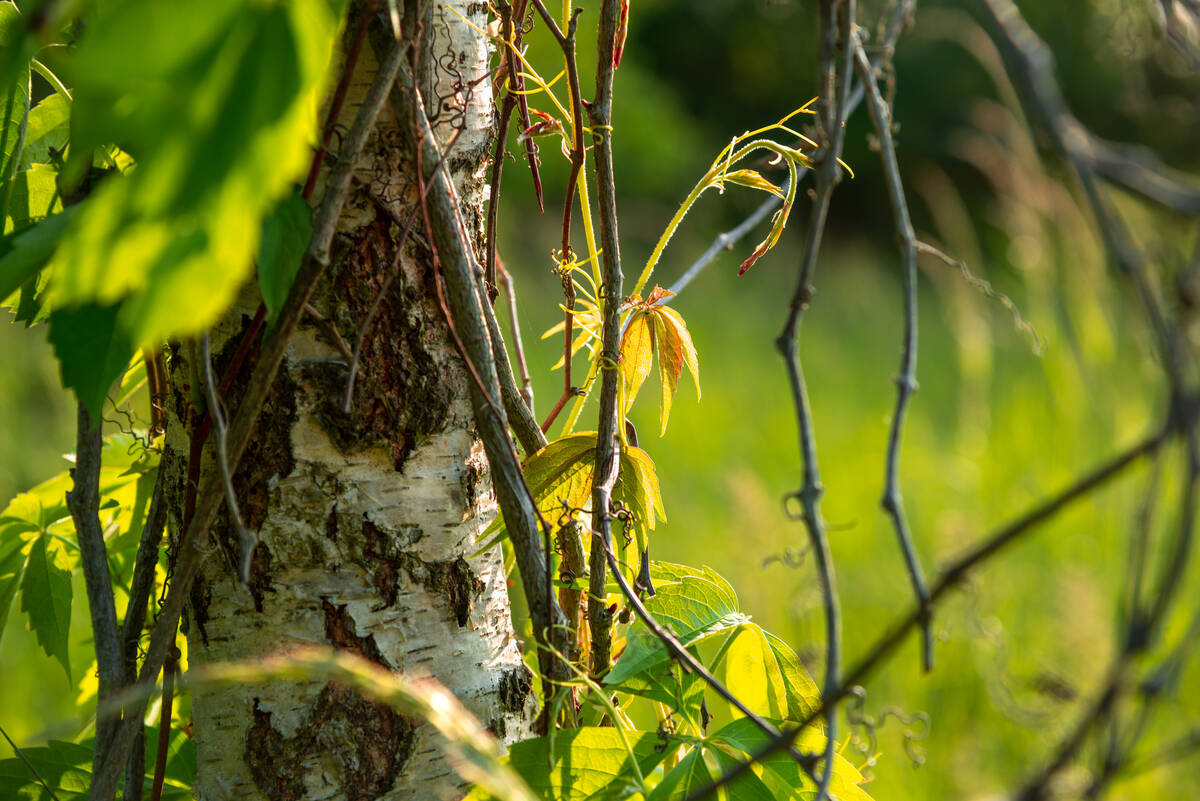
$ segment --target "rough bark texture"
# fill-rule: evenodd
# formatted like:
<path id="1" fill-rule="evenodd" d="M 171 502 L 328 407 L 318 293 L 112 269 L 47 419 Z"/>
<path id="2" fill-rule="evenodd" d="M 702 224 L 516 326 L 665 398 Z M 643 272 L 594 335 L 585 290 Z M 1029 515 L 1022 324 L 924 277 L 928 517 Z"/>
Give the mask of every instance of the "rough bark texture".
<path id="1" fill-rule="evenodd" d="M 476 538 L 495 513 L 487 464 L 473 431 L 466 371 L 449 338 L 423 237 L 411 237 L 364 346 L 350 414 L 341 411 L 349 365 L 319 326 L 304 326 L 296 335 L 234 482 L 244 523 L 260 536 L 246 587 L 235 580 L 239 541 L 225 513 L 213 533 L 215 546 L 195 584 L 184 626 L 190 666 L 245 659 L 302 645 L 333 645 L 401 672 L 432 675 L 448 687 L 505 743 L 529 736 L 537 704 L 513 634 L 500 550 L 472 558 Z M 461 794 L 461 782 L 443 761 L 431 729 L 333 684 L 281 682 L 266 686 L 196 689 L 193 708 L 200 799 L 445 799 Z M 356 189 L 339 226 L 331 269 L 312 304 L 350 343 L 392 266 L 399 229 L 371 197 L 382 198 L 405 216 L 415 200 L 415 177 L 386 111 L 357 171 Z M 478 85 L 464 116 L 447 110 L 439 135 L 448 136 L 451 123 L 465 126 L 451 160 L 475 231 L 481 218 L 491 113 L 486 80 Z M 175 400 L 164 465 L 173 478 L 172 521 L 177 532 L 183 515 L 192 399 L 203 367 L 189 364 L 186 348 L 175 348 L 170 363 Z M 442 96 L 462 108 L 464 96 L 453 96 L 453 81 L 478 77 L 486 70 L 486 44 L 441 5 L 434 8 L 432 52 L 462 75 L 436 74 Z M 248 290 L 238 308 L 212 333 L 213 369 L 220 376 L 232 359 L 258 302 Z M 349 121 L 376 65 L 365 46 L 341 119 Z M 476 25 L 484 25 L 482 4 L 454 2 Z M 235 380 L 228 404 L 236 404 L 241 386 Z M 203 469 L 216 469 L 210 446 Z"/>

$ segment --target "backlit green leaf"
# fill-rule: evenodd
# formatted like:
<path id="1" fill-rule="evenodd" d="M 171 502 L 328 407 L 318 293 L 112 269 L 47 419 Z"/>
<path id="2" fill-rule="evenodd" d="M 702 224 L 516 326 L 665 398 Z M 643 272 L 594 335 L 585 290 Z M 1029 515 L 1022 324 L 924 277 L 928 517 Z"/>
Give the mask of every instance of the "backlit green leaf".
<path id="1" fill-rule="evenodd" d="M 35 540 L 30 550 L 24 574 L 21 581 L 21 605 L 39 644 L 47 655 L 58 660 L 71 678 L 68 650 L 72 596 L 71 571 L 66 565 L 67 561 L 62 552 L 62 543 L 48 535 L 43 535 Z"/>
<path id="2" fill-rule="evenodd" d="M 638 789 L 633 766 L 635 761 L 643 775 L 649 773 L 666 755 L 668 749 L 660 747 L 664 744 L 657 732 L 622 731 L 609 727 L 585 727 L 558 731 L 553 738 L 546 736 L 511 745 L 507 762 L 535 794 L 548 801 L 609 801 L 627 797 Z M 481 800 L 490 797 L 477 788 L 468 798 Z"/>
<path id="3" fill-rule="evenodd" d="M 264 220 L 262 236 L 258 258 L 258 279 L 263 299 L 272 320 L 285 301 L 312 236 L 311 209 L 298 193 L 292 193 Z"/>
<path id="4" fill-rule="evenodd" d="M 125 369 L 135 350 L 126 333 L 118 324 L 119 305 L 105 306 L 90 304 L 81 307 L 59 308 L 51 313 L 49 319 L 49 340 L 59 361 L 63 386 L 73 390 L 95 418 L 99 418 L 106 397 L 113 384 Z"/>

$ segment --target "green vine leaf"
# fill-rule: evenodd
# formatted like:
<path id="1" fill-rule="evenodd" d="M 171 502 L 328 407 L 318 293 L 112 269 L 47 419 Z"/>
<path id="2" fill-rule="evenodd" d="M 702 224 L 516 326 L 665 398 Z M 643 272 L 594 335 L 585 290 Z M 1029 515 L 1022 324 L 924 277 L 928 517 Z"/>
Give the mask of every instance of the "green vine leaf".
<path id="1" fill-rule="evenodd" d="M 656 595 L 646 600 L 645 605 L 656 621 L 667 627 L 684 646 L 690 646 L 721 632 L 736 628 L 749 622 L 749 617 L 739 611 L 736 596 L 729 591 L 727 584 L 714 582 L 702 575 L 688 574 L 680 571 L 675 580 L 661 579 L 656 585 Z M 658 637 L 638 621 L 628 633 L 626 648 L 604 680 L 605 685 L 616 685 L 670 660 L 670 653 Z M 657 574 L 652 564 L 652 576 Z"/>
<path id="2" fill-rule="evenodd" d="M 816 685 L 790 648 L 755 624 L 748 624 L 736 633 L 725 653 L 724 664 L 726 686 L 754 712 L 766 718 L 801 722 L 820 706 L 820 694 Z M 732 707 L 730 712 L 736 717 L 742 714 Z"/>
<path id="3" fill-rule="evenodd" d="M 564 503 L 572 509 L 588 508 L 595 465 L 596 431 L 571 434 L 556 440 L 528 458 L 523 467 L 523 473 L 533 495 L 538 509 L 551 523 L 558 519 Z M 636 447 L 621 446 L 620 475 L 612 496 L 614 501 L 620 502 L 634 514 L 634 533 L 639 539 L 639 545 L 644 547 L 646 532 L 654 528 L 658 519 L 666 520 L 654 464 L 646 452 Z M 486 543 L 477 550 L 485 551 L 507 535 L 502 515 L 498 515 L 479 537 Z"/>
<path id="4" fill-rule="evenodd" d="M 691 796 L 693 792 L 709 785 L 738 766 L 738 762 L 718 748 L 696 746 L 670 771 L 647 797 L 647 801 L 673 801 Z M 726 787 L 726 797 L 732 801 L 776 801 L 780 798 L 790 798 L 791 794 L 779 796 L 775 795 L 754 772 L 749 772 Z"/>
<path id="5" fill-rule="evenodd" d="M 816 785 L 788 753 L 780 752 L 762 761 L 761 779 L 773 790 L 773 797 L 811 799 L 816 793 Z M 739 761 L 744 761 L 747 755 L 759 752 L 769 743 L 768 736 L 755 724 L 745 717 L 733 721 L 708 737 L 708 742 L 729 752 L 737 754 Z M 840 801 L 871 801 L 871 797 L 861 786 L 866 780 L 858 770 L 835 749 L 830 795 Z M 828 739 L 815 727 L 808 727 L 802 731 L 795 742 L 800 751 L 808 753 L 823 753 Z M 779 728 L 787 725 L 782 721 L 768 720 Z"/>
<path id="6" fill-rule="evenodd" d="M 55 309 L 49 316 L 49 340 L 59 361 L 63 386 L 74 390 L 80 401 L 86 405 L 94 418 L 99 418 L 107 395 L 116 380 L 125 370 L 136 349 L 118 322 L 120 305 L 87 304 L 83 306 Z"/>
<path id="7" fill-rule="evenodd" d="M 612 801 L 627 797 L 638 790 L 634 765 L 644 777 L 666 756 L 669 749 L 661 747 L 663 743 L 657 732 L 623 731 L 610 727 L 583 727 L 558 731 L 552 736 L 544 736 L 511 745 L 506 761 L 536 795 L 549 801 Z M 493 797 L 477 787 L 467 798 L 473 801 L 481 801 Z"/>
<path id="8" fill-rule="evenodd" d="M 123 338 L 140 346 L 202 331 L 227 307 L 259 252 L 261 222 L 309 164 L 315 105 L 338 26 L 325 0 L 292 0 L 282 3 L 246 3 L 225 0 L 197 5 L 162 4 L 154 0 L 132 0 L 105 6 L 94 16 L 68 71 L 75 93 L 72 115 L 73 142 L 64 178 L 71 184 L 91 167 L 93 151 L 115 141 L 138 159 L 137 169 L 109 175 L 96 187 L 55 254 L 51 301 L 58 307 L 119 304 L 118 325 Z"/>
<path id="9" fill-rule="evenodd" d="M 68 650 L 72 599 L 71 570 L 61 542 L 46 533 L 33 541 L 21 583 L 22 607 L 39 644 L 47 655 L 59 661 L 70 680 L 71 674 Z"/>
<path id="10" fill-rule="evenodd" d="M 273 320 L 283 305 L 302 261 L 312 235 L 311 209 L 298 192 L 294 192 L 282 201 L 264 221 L 257 266 L 258 278 L 264 304 L 269 312 L 269 319 Z"/>

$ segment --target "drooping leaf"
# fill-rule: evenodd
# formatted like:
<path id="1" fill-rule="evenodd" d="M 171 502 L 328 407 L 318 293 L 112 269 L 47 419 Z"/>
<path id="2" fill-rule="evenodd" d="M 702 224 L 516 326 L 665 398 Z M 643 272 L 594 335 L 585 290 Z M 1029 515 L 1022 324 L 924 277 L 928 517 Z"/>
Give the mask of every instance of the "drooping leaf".
<path id="1" fill-rule="evenodd" d="M 653 322 L 647 312 L 638 312 L 632 317 L 622 339 L 620 350 L 619 372 L 625 398 L 626 410 L 631 407 L 643 383 L 651 371 L 654 348 L 654 339 Z"/>
<path id="2" fill-rule="evenodd" d="M 662 748 L 663 742 L 656 732 L 622 731 L 609 727 L 583 727 L 558 731 L 553 738 L 545 736 L 512 745 L 506 759 L 511 768 L 519 774 L 533 792 L 547 801 L 612 801 L 627 797 L 637 789 L 633 771 L 634 761 L 645 776 L 666 756 L 668 749 Z M 491 798 L 477 787 L 468 797 L 474 801 Z"/>
<path id="3" fill-rule="evenodd" d="M 701 398 L 698 358 L 695 347 L 687 327 L 678 311 L 669 306 L 657 306 L 656 310 L 662 320 L 668 324 L 667 328 L 672 336 L 677 339 L 680 346 L 684 362 L 692 376 L 697 394 L 697 400 Z"/>
<path id="4" fill-rule="evenodd" d="M 282 201 L 264 221 L 258 259 L 258 279 L 264 303 L 272 320 L 284 303 L 312 236 L 311 209 L 298 192 L 293 192 Z"/>
<path id="5" fill-rule="evenodd" d="M 26 558 L 23 539 L 15 535 L 0 541 L 0 644 L 2 644 L 7 620 L 18 588 L 24 573 Z"/>
<path id="6" fill-rule="evenodd" d="M 667 628 L 682 645 L 689 646 L 720 632 L 748 623 L 750 618 L 737 609 L 736 598 L 730 596 L 725 587 L 695 575 L 681 575 L 678 581 L 656 584 L 656 595 L 646 600 L 647 609 L 656 621 Z M 605 685 L 618 684 L 671 658 L 666 645 L 638 620 L 628 636 L 625 650 L 605 679 Z"/>
<path id="7" fill-rule="evenodd" d="M 573 509 L 586 508 L 590 505 L 591 486 L 595 468 L 595 452 L 596 432 L 579 432 L 556 440 L 528 458 L 523 466 L 523 473 L 540 511 L 552 522 L 556 521 L 564 503 Z M 613 499 L 622 503 L 633 512 L 641 530 L 654 527 L 656 512 L 663 519 L 661 498 L 653 463 L 645 451 L 628 446 L 621 449 L 620 479 L 614 488 Z M 505 535 L 506 531 L 502 516 L 498 516 L 481 534 L 480 539 L 486 543 L 479 549 L 484 551 Z"/>
<path id="8" fill-rule="evenodd" d="M 725 181 L 771 193 L 782 199 L 786 197 L 782 189 L 753 169 L 742 169 L 724 173 L 723 180 Z"/>
<path id="9" fill-rule="evenodd" d="M 661 388 L 660 413 L 660 436 L 665 435 L 674 396 L 677 390 L 679 376 L 683 368 L 682 345 L 666 317 L 655 313 L 653 317 L 660 372 Z"/>
<path id="10" fill-rule="evenodd" d="M 118 324 L 120 305 L 101 306 L 95 303 L 79 307 L 58 308 L 49 315 L 49 339 L 59 363 L 63 385 L 74 391 L 96 419 L 100 417 L 104 401 L 112 385 L 125 369 L 135 350 L 125 331 Z"/>
<path id="11" fill-rule="evenodd" d="M 35 540 L 30 550 L 21 584 L 21 605 L 39 644 L 47 655 L 59 661 L 70 679 L 71 674 L 68 650 L 72 597 L 71 570 L 65 566 L 66 561 L 62 551 L 62 544 L 49 535 L 43 535 Z"/>

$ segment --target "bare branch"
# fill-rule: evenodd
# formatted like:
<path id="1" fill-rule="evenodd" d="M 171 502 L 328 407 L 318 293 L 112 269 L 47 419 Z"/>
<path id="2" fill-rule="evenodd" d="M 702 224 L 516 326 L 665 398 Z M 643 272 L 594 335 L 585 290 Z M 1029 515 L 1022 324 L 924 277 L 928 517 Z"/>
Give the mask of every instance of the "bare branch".
<path id="1" fill-rule="evenodd" d="M 124 663 L 115 607 L 115 602 L 103 530 L 99 517 L 100 494 L 99 487 L 103 443 L 101 422 L 93 423 L 86 405 L 79 402 L 77 410 L 76 466 L 72 469 L 73 489 L 66 494 L 67 504 L 75 524 L 87 594 L 98 670 L 98 700 L 104 702 L 125 685 Z M 94 773 L 112 754 L 119 718 L 97 718 L 93 763 Z M 93 790 L 89 797 L 94 801 L 104 801 L 104 797 Z"/>
<path id="2" fill-rule="evenodd" d="M 896 378 L 897 398 L 892 418 L 886 455 L 885 486 L 881 502 L 892 521 L 915 595 L 927 614 L 921 623 L 923 642 L 923 668 L 927 672 L 932 671 L 934 642 L 928 605 L 928 591 L 919 557 L 914 546 L 905 514 L 899 483 L 899 465 L 901 441 L 906 412 L 911 396 L 918 387 L 916 376 L 917 354 L 917 287 L 916 240 L 901 179 L 891 130 L 892 122 L 891 113 L 877 87 L 873 70 L 857 34 L 852 33 L 856 66 L 861 84 L 865 87 L 868 109 L 880 142 L 879 150 L 904 269 L 904 333 L 900 375 Z"/>

